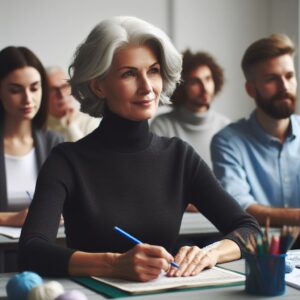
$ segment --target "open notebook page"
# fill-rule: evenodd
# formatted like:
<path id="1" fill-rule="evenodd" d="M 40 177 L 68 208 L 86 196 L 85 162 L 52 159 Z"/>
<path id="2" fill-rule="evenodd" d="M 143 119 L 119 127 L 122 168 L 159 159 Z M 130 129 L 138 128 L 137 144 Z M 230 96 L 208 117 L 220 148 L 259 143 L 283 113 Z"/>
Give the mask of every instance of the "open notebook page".
<path id="1" fill-rule="evenodd" d="M 158 278 L 154 280 L 147 282 L 135 282 L 126 280 L 111 278 L 95 277 L 91 277 L 97 280 L 120 289 L 127 292 L 135 294 L 148 292 L 159 291 L 170 289 L 176 289 L 192 287 L 201 287 L 217 285 L 222 285 L 232 283 L 240 283 L 245 281 L 245 276 L 231 271 L 222 269 L 223 268 L 214 267 L 214 268 L 205 270 L 195 276 L 185 277 L 168 277 L 163 274 Z"/>

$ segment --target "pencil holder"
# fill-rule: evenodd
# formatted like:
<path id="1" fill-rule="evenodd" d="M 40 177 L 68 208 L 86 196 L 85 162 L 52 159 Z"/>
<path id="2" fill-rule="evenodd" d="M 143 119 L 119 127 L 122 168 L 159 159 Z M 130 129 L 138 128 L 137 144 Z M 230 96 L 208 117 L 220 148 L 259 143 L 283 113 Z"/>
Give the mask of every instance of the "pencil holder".
<path id="1" fill-rule="evenodd" d="M 275 296 L 284 294 L 285 290 L 285 260 L 286 254 L 274 255 L 255 255 L 247 253 L 245 254 L 246 268 L 246 282 L 245 289 L 247 293 L 258 295 L 271 296 Z"/>

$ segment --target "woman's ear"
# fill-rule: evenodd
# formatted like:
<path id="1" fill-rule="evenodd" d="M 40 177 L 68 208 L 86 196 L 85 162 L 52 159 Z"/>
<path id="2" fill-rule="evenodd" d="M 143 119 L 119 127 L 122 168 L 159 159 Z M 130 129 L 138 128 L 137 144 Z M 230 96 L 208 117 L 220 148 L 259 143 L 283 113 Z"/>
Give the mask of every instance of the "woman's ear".
<path id="1" fill-rule="evenodd" d="M 99 79 L 97 78 L 90 80 L 89 86 L 91 90 L 94 94 L 100 98 L 105 98 L 104 92 L 102 86 L 102 85 Z"/>

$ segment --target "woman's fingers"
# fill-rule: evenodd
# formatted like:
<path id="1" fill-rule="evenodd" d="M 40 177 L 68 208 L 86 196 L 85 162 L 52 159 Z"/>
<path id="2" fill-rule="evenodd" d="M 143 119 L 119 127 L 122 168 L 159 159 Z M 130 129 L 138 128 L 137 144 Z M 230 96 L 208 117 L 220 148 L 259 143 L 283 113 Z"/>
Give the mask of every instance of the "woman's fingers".
<path id="1" fill-rule="evenodd" d="M 121 255 L 118 261 L 118 267 L 121 274 L 126 274 L 127 278 L 136 280 L 141 281 L 147 281 L 156 278 L 160 275 L 162 270 L 168 271 L 170 263 L 173 259 L 173 256 L 169 253 L 162 247 L 145 244 L 137 244 L 134 248 L 127 252 Z"/>
<path id="2" fill-rule="evenodd" d="M 159 250 L 155 252 L 155 249 L 151 249 L 151 247 L 148 248 L 148 244 L 147 248 L 139 246 L 136 246 L 135 249 L 134 253 L 132 255 L 132 260 L 133 266 L 137 268 L 138 271 L 140 267 L 147 268 L 150 270 L 156 270 L 159 272 L 162 270 L 167 270 L 169 266 L 169 263 L 167 259 L 163 256 Z"/>
<path id="3" fill-rule="evenodd" d="M 147 244 L 141 244 L 136 246 L 138 248 L 142 248 L 142 250 L 146 255 L 149 261 L 149 266 L 155 266 L 165 270 L 165 271 L 169 269 L 170 262 L 174 261 L 174 260 L 173 256 L 164 248 L 160 246 L 155 246 Z"/>
<path id="4" fill-rule="evenodd" d="M 169 276 L 177 276 L 175 277 L 184 276 L 192 276 L 197 274 L 206 268 L 210 268 L 216 264 L 216 260 L 212 256 L 208 255 L 207 251 L 203 250 L 196 246 L 188 247 L 190 246 L 186 246 L 181 248 L 175 258 L 176 263 L 180 264 L 180 269 L 171 268 L 167 274 Z"/>
<path id="5" fill-rule="evenodd" d="M 186 246 L 182 247 L 181 247 L 175 258 L 176 263 L 180 265 L 180 269 L 171 268 L 169 272 L 168 273 L 169 276 L 189 276 L 187 275 L 187 270 L 192 268 L 195 258 L 198 260 L 201 259 L 201 250 L 199 247 L 195 246 L 192 247 Z"/>

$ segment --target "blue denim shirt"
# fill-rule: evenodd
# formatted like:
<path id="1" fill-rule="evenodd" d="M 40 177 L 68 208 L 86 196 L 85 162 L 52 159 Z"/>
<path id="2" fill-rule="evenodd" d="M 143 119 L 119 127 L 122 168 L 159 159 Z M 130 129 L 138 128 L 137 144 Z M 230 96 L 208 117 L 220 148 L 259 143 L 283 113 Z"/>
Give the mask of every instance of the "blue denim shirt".
<path id="1" fill-rule="evenodd" d="M 211 143 L 211 152 L 213 164 L 213 169 L 217 177 L 225 189 L 238 201 L 242 208 L 246 209 L 252 204 L 257 203 L 268 206 L 279 207 L 300 207 L 300 117 L 295 115 L 290 116 L 291 124 L 288 136 L 283 144 L 276 138 L 268 134 L 258 123 L 254 111 L 248 119 L 242 119 L 235 123 L 229 125 L 215 135 Z"/>

